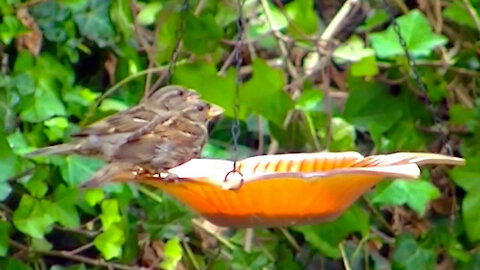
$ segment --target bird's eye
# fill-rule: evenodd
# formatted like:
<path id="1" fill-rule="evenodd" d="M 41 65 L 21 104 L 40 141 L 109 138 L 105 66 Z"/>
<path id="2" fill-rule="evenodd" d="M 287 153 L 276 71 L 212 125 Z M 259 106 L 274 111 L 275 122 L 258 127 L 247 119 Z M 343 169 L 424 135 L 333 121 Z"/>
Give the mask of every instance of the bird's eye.
<path id="1" fill-rule="evenodd" d="M 198 106 L 197 107 L 197 108 L 198 111 L 202 111 L 206 108 L 204 106 L 200 105 Z"/>
<path id="2" fill-rule="evenodd" d="M 180 90 L 177 92 L 178 96 L 183 96 L 184 95 L 184 91 Z"/>

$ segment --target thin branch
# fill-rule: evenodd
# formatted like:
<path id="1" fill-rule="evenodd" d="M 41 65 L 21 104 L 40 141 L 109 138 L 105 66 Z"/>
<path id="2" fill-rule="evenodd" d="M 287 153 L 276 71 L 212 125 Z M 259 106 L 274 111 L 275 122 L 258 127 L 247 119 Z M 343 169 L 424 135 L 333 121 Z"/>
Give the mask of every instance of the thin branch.
<path id="1" fill-rule="evenodd" d="M 235 249 L 235 245 L 225 238 L 216 232 L 205 226 L 202 223 L 195 219 L 193 219 L 192 222 L 194 225 L 208 233 L 213 236 L 220 242 L 228 248 L 232 250 Z"/>
<path id="2" fill-rule="evenodd" d="M 29 249 L 29 247 L 11 239 L 9 242 L 11 246 L 26 252 L 32 252 L 48 256 L 63 258 L 84 263 L 95 266 L 105 267 L 108 269 L 131 270 L 147 270 L 143 267 L 131 266 L 108 262 L 101 260 L 92 259 L 84 256 L 73 254 L 69 254 L 71 253 L 67 251 L 51 250 L 47 251 L 37 250 L 33 250 Z"/>
<path id="3" fill-rule="evenodd" d="M 344 248 L 343 243 L 339 243 L 338 247 L 340 251 L 343 261 L 345 269 L 346 270 L 351 270 L 351 267 L 348 261 L 348 259 L 345 252 Z"/>
<path id="4" fill-rule="evenodd" d="M 298 78 L 298 74 L 293 64 L 290 62 L 287 50 L 283 40 L 282 41 L 282 36 L 280 32 L 276 29 L 275 28 L 273 17 L 271 13 L 270 9 L 266 0 L 260 0 L 262 6 L 265 12 L 266 17 L 274 36 L 276 37 L 277 43 L 280 50 L 280 52 L 285 62 L 288 71 L 291 77 L 294 79 Z"/>
<path id="5" fill-rule="evenodd" d="M 280 230 L 287 240 L 297 252 L 299 252 L 301 251 L 301 247 L 300 246 L 296 241 L 294 237 L 292 236 L 288 230 L 284 228 L 280 228 L 279 230 Z"/>
<path id="6" fill-rule="evenodd" d="M 467 10 L 469 14 L 472 18 L 478 31 L 480 32 L 480 21 L 477 13 L 475 9 L 472 5 L 469 0 L 462 0 L 464 5 Z"/>

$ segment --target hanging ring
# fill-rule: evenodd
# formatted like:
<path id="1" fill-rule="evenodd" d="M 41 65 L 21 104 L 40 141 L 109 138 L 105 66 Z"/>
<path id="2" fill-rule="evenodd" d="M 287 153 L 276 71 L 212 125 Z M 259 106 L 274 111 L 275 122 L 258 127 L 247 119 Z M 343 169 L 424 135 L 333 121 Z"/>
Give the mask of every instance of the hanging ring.
<path id="1" fill-rule="evenodd" d="M 226 174 L 224 179 L 224 183 L 228 183 L 228 177 L 232 174 L 239 174 L 241 176 L 239 185 L 237 187 L 233 188 L 227 188 L 230 190 L 234 191 L 238 190 L 243 186 L 244 182 L 244 177 L 243 175 L 238 169 L 234 168 Z"/>

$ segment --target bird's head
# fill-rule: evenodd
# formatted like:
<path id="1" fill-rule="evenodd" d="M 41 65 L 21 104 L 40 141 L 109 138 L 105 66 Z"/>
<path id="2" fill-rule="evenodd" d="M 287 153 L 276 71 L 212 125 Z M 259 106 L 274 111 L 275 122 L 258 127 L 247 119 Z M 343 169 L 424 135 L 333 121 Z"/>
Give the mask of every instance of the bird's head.
<path id="1" fill-rule="evenodd" d="M 182 86 L 174 85 L 169 85 L 153 91 L 146 96 L 147 100 L 158 108 L 166 110 L 182 110 L 189 106 L 190 103 L 198 101 L 200 97 L 197 92 L 188 89 Z"/>
<path id="2" fill-rule="evenodd" d="M 189 120 L 197 122 L 206 123 L 210 122 L 215 120 L 223 114 L 224 110 L 220 107 L 206 102 L 202 100 L 198 99 L 197 101 L 191 101 L 189 106 L 182 111 L 182 116 Z"/>

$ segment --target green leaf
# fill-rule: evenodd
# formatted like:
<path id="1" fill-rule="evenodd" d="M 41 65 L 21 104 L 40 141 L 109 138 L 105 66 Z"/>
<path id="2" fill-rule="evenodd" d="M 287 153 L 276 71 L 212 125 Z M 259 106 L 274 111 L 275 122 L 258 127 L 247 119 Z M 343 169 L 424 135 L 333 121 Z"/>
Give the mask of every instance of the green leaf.
<path id="1" fill-rule="evenodd" d="M 33 270 L 30 267 L 21 261 L 13 258 L 9 258 L 4 269 L 5 270 Z"/>
<path id="2" fill-rule="evenodd" d="M 164 255 L 165 257 L 161 264 L 159 265 L 164 269 L 169 270 L 173 270 L 177 268 L 178 262 L 181 262 L 180 261 L 182 257 L 182 250 L 179 239 L 178 237 L 174 237 L 176 238 L 169 239 L 165 245 L 164 251 Z"/>
<path id="3" fill-rule="evenodd" d="M 302 36 L 302 34 L 310 35 L 316 33 L 318 26 L 318 19 L 316 11 L 314 7 L 314 0 L 296 0 L 292 1 L 285 5 L 285 9 L 292 20 L 293 25 L 289 25 L 289 32 L 296 36 Z M 302 33 L 297 33 L 299 29 Z"/>
<path id="4" fill-rule="evenodd" d="M 46 76 L 38 79 L 34 95 L 26 97 L 25 103 L 29 104 L 24 106 L 20 116 L 23 121 L 32 122 L 40 122 L 45 120 L 53 116 L 61 116 L 66 115 L 66 111 L 64 105 L 59 98 L 56 93 L 58 88 L 56 80 L 50 77 Z"/>
<path id="5" fill-rule="evenodd" d="M 157 49 L 158 53 L 157 55 L 157 59 L 159 63 L 167 63 L 170 59 L 175 47 L 176 42 L 178 38 L 178 29 L 180 25 L 180 14 L 174 13 L 166 14 L 163 24 L 159 32 L 158 36 Z"/>
<path id="6" fill-rule="evenodd" d="M 374 138 L 391 128 L 402 116 L 402 110 L 401 105 L 396 97 L 392 96 L 388 90 L 383 84 L 377 83 L 367 83 L 361 79 L 356 79 L 351 82 L 353 90 L 350 94 L 345 106 L 344 114 L 344 118 L 356 126 L 365 129 L 369 129 Z"/>
<path id="7" fill-rule="evenodd" d="M 198 17 L 191 14 L 188 14 L 186 18 L 185 27 L 185 33 L 183 37 L 184 44 L 185 48 L 196 54 L 200 54 L 199 55 L 213 52 L 217 48 L 219 40 L 222 36 L 222 30 L 219 28 L 214 19 L 213 16 L 206 14 Z"/>
<path id="8" fill-rule="evenodd" d="M 5 222 L 7 221 L 0 220 L 0 257 L 3 257 L 7 255 L 9 247 L 9 238 L 10 240 L 9 233 L 9 223 Z"/>
<path id="9" fill-rule="evenodd" d="M 162 10 L 163 6 L 164 5 L 160 2 L 148 2 L 150 3 L 146 3 L 146 4 L 138 14 L 137 17 L 139 24 L 144 25 L 150 25 L 154 23 L 156 19 L 157 14 Z"/>
<path id="10" fill-rule="evenodd" d="M 104 199 L 104 193 L 102 189 L 87 189 L 85 192 L 84 197 L 85 201 L 91 206 L 95 206 L 98 203 Z"/>
<path id="11" fill-rule="evenodd" d="M 43 122 L 46 127 L 48 128 L 44 130 L 44 131 L 50 141 L 57 141 L 63 139 L 65 136 L 65 132 L 69 126 L 69 123 L 66 117 L 55 117 Z"/>
<path id="12" fill-rule="evenodd" d="M 118 31 L 120 31 L 123 36 L 124 40 L 129 40 L 133 36 L 134 32 L 134 28 L 131 9 L 130 8 L 130 2 L 127 0 L 120 0 L 118 1 L 112 1 L 110 11 L 111 18 L 117 27 Z"/>
<path id="13" fill-rule="evenodd" d="M 15 211 L 13 215 L 13 223 L 18 230 L 26 234 L 35 238 L 42 238 L 47 233 L 51 231 L 53 223 L 56 221 L 50 214 L 49 205 L 42 202 L 28 195 L 23 195 L 21 199 L 18 207 Z"/>
<path id="14" fill-rule="evenodd" d="M 476 25 L 474 20 L 471 15 L 465 7 L 465 3 L 461 0 L 457 0 L 450 3 L 447 8 L 444 9 L 442 13 L 444 17 L 445 17 L 450 20 L 463 26 L 467 26 L 471 28 L 476 29 Z M 478 17 L 478 11 L 477 11 L 474 6 L 473 8 L 478 19 L 480 19 L 480 17 Z"/>
<path id="15" fill-rule="evenodd" d="M 31 244 L 32 249 L 36 251 L 48 251 L 52 249 L 52 244 L 45 239 L 43 238 L 33 238 Z"/>
<path id="16" fill-rule="evenodd" d="M 342 241 L 349 235 L 354 232 L 358 232 L 365 236 L 369 233 L 369 222 L 368 217 L 361 208 L 355 205 L 345 212 L 339 218 L 334 221 L 319 225 L 297 226 L 292 227 L 292 229 L 301 233 L 302 233 L 308 243 L 325 255 L 332 258 L 340 258 L 341 254 L 338 248 L 338 244 Z"/>
<path id="17" fill-rule="evenodd" d="M 60 171 L 63 178 L 71 187 L 76 186 L 86 180 L 97 170 L 105 163 L 102 161 L 97 159 L 74 155 L 71 155 L 66 157 L 52 157 L 53 163 L 60 167 Z"/>
<path id="18" fill-rule="evenodd" d="M 48 190 L 48 186 L 45 182 L 45 181 L 49 175 L 49 171 L 47 168 L 41 167 L 36 167 L 34 173 L 30 179 L 26 179 L 26 181 L 22 181 L 24 187 L 28 190 L 31 195 L 37 198 L 41 198 L 44 197 Z"/>
<path id="19" fill-rule="evenodd" d="M 269 67 L 263 60 L 255 59 L 252 64 L 253 70 L 253 76 L 250 80 L 243 84 L 240 90 L 240 110 L 254 112 L 273 122 L 279 126 L 283 126 L 283 122 L 289 110 L 293 108 L 293 103 L 291 99 L 285 91 L 283 91 L 284 79 L 281 71 Z"/>
<path id="20" fill-rule="evenodd" d="M 96 42 L 98 46 L 103 47 L 109 44 L 113 40 L 114 36 L 114 30 L 109 15 L 110 1 L 106 0 L 88 0 L 84 6 L 83 10 L 78 11 L 74 12 L 73 18 L 78 27 L 81 34 L 91 40 Z"/>
<path id="21" fill-rule="evenodd" d="M 20 158 L 16 156 L 10 147 L 8 143 L 6 134 L 0 129 L 0 173 L 1 171 L 0 178 L 0 182 L 2 182 L 9 178 L 14 176 L 20 173 L 21 167 L 21 162 Z"/>
<path id="22" fill-rule="evenodd" d="M 392 270 L 431 270 L 435 269 L 436 259 L 437 256 L 435 250 L 424 249 L 418 245 L 413 237 L 409 235 L 402 235 L 396 239 L 396 244 L 393 256 Z"/>
<path id="23" fill-rule="evenodd" d="M 0 202 L 5 200 L 6 199 L 7 199 L 10 194 L 12 190 L 12 189 L 9 183 L 7 182 L 0 182 Z"/>
<path id="24" fill-rule="evenodd" d="M 416 211 L 419 216 L 423 216 L 425 214 L 426 206 L 430 201 L 439 197 L 441 192 L 434 185 L 427 181 L 397 180 L 393 181 L 380 183 L 375 190 L 375 193 L 373 199 L 373 203 L 384 205 L 399 205 L 406 204 L 414 210 Z"/>
<path id="25" fill-rule="evenodd" d="M 215 65 L 202 62 L 197 62 L 197 63 L 178 66 L 175 71 L 172 77 L 172 82 L 175 84 L 179 84 L 198 91 L 203 99 L 207 101 L 220 106 L 225 110 L 224 115 L 228 117 L 234 117 L 233 107 L 235 92 L 235 73 L 233 69 L 229 69 L 225 77 L 217 76 L 217 69 Z M 239 115 L 240 119 L 245 119 L 245 113 Z"/>
<path id="26" fill-rule="evenodd" d="M 480 164 L 480 155 L 476 156 L 466 156 L 466 165 L 457 167 L 450 171 L 450 175 L 457 185 L 458 185 L 468 192 L 477 192 L 480 188 L 480 166 L 477 165 Z"/>
<path id="27" fill-rule="evenodd" d="M 401 34 L 405 41 L 410 54 L 415 57 L 424 56 L 428 56 L 435 47 L 445 44 L 447 40 L 444 36 L 436 34 L 432 31 L 430 24 L 423 14 L 418 10 L 413 10 L 406 14 L 396 19 L 400 29 Z M 399 42 L 398 37 L 393 28 L 393 26 L 389 26 L 386 31 L 371 34 L 370 37 L 371 43 L 378 57 L 382 58 L 386 58 L 398 56 L 403 56 L 404 52 Z"/>
<path id="28" fill-rule="evenodd" d="M 23 26 L 23 25 L 16 17 L 9 15 L 5 15 L 7 16 L 3 16 L 3 20 L 0 24 L 0 39 L 4 44 L 9 45 L 14 38 L 21 35 L 29 32 L 29 30 Z"/>
<path id="29" fill-rule="evenodd" d="M 468 122 L 474 119 L 475 113 L 476 112 L 472 109 L 463 107 L 463 106 L 459 104 L 455 104 L 449 108 L 449 115 L 450 117 L 449 122 L 455 125 L 464 125 Z"/>
<path id="30" fill-rule="evenodd" d="M 67 188 L 63 185 L 58 185 L 54 193 L 54 200 L 50 207 L 50 212 L 60 224 L 65 227 L 74 228 L 80 226 L 80 218 L 77 210 L 75 206 L 77 195 L 77 190 L 72 188 Z"/>
<path id="31" fill-rule="evenodd" d="M 123 230 L 122 230 L 116 225 L 112 225 L 102 233 L 94 239 L 94 244 L 96 248 L 100 251 L 106 260 L 109 260 L 116 257 L 120 257 L 122 253 L 122 246 L 125 241 L 124 234 Z"/>
<path id="32" fill-rule="evenodd" d="M 471 191 L 467 193 L 463 200 L 462 205 L 462 216 L 465 227 L 468 237 L 472 242 L 480 240 L 480 221 L 478 213 L 478 209 L 480 209 L 480 194 L 476 191 Z"/>
<path id="33" fill-rule="evenodd" d="M 102 223 L 102 227 L 106 230 L 112 226 L 114 224 L 120 221 L 121 221 L 121 217 L 119 213 L 118 202 L 116 199 L 107 199 L 109 200 L 104 200 L 101 205 L 102 211 L 102 215 L 101 213 L 100 218 Z"/>

